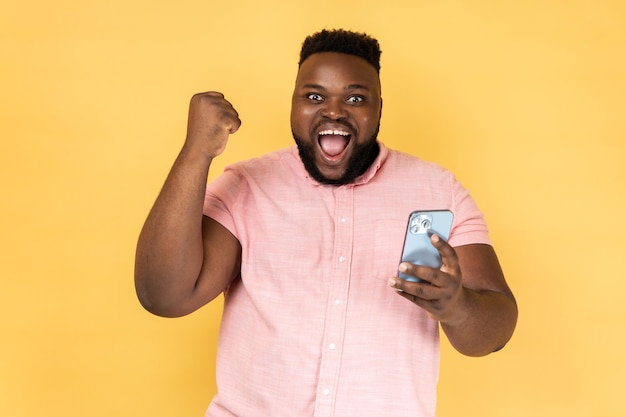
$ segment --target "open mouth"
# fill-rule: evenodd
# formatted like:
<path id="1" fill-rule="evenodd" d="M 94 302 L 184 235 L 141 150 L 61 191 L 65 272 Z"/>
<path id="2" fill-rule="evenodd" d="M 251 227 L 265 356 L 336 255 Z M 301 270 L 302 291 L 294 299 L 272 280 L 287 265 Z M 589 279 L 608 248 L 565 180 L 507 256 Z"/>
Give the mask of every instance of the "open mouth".
<path id="1" fill-rule="evenodd" d="M 332 129 L 329 129 L 318 132 L 318 142 L 325 158 L 329 160 L 334 161 L 341 159 L 347 148 L 351 138 L 351 134 L 344 130 Z"/>

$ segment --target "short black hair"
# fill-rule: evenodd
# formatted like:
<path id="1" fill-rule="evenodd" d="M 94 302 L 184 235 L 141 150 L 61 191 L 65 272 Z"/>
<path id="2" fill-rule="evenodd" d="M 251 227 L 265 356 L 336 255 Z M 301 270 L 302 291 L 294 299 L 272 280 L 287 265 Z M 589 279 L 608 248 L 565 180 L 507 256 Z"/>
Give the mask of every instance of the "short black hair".
<path id="1" fill-rule="evenodd" d="M 380 70 L 380 60 L 381 52 L 379 44 L 377 40 L 367 34 L 339 29 L 332 30 L 323 30 L 307 37 L 304 41 L 302 47 L 300 54 L 299 66 L 312 54 L 323 52 L 334 52 L 354 55 L 364 59 L 374 67 L 379 74 Z"/>

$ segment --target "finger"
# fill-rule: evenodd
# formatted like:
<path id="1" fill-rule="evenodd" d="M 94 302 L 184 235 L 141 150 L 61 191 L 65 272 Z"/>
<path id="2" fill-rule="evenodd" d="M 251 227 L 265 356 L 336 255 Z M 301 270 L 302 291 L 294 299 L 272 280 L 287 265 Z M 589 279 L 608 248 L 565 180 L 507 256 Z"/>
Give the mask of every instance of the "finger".
<path id="1" fill-rule="evenodd" d="M 229 101 L 225 99 L 223 94 L 219 92 L 211 91 L 209 92 L 195 94 L 192 98 L 190 106 L 190 122 L 197 120 L 201 122 L 213 124 L 212 129 L 215 134 L 221 133 L 222 131 L 231 134 L 235 133 L 241 126 L 241 120 L 238 113 Z"/>
<path id="2" fill-rule="evenodd" d="M 395 277 L 391 277 L 388 282 L 391 287 L 396 289 L 399 294 L 405 298 L 419 304 L 419 301 L 431 301 L 438 298 L 438 289 L 427 283 L 411 282 Z"/>
<path id="3" fill-rule="evenodd" d="M 441 256 L 442 262 L 442 266 L 441 270 L 445 272 L 452 272 L 457 271 L 459 267 L 457 254 L 453 247 L 449 245 L 446 241 L 436 234 L 431 235 L 431 242 L 433 246 L 437 249 Z"/>
<path id="4" fill-rule="evenodd" d="M 232 122 L 228 130 L 230 134 L 232 134 L 238 131 L 242 123 L 241 120 L 235 110 L 235 116 L 232 120 Z"/>
<path id="5" fill-rule="evenodd" d="M 399 266 L 399 271 L 405 274 L 409 275 L 433 285 L 438 285 L 439 279 L 439 275 L 440 271 L 436 269 L 425 266 L 412 264 L 407 262 L 402 262 Z"/>
<path id="6" fill-rule="evenodd" d="M 224 99 L 222 102 L 222 118 L 226 126 L 227 131 L 231 134 L 235 133 L 240 127 L 242 123 L 238 113 L 232 105 L 231 103 Z"/>

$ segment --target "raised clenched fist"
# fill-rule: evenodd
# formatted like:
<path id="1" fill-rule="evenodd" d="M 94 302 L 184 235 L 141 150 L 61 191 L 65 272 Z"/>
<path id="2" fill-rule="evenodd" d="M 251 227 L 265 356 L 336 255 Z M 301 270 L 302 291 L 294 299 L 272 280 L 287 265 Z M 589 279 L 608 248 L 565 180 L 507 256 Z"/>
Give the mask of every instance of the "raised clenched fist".
<path id="1" fill-rule="evenodd" d="M 192 148 L 195 151 L 205 153 L 207 157 L 214 158 L 223 152 L 226 146 L 229 135 L 236 132 L 241 124 L 238 113 L 231 104 L 225 99 L 223 94 L 218 92 L 206 92 L 196 94 L 192 97 L 189 110 L 187 134 L 185 146 Z"/>

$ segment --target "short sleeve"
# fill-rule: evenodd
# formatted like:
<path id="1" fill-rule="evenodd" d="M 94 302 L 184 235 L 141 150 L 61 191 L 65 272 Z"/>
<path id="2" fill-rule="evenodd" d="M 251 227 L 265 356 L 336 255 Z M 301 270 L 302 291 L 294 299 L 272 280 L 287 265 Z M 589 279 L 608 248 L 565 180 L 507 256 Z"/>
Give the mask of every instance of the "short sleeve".
<path id="1" fill-rule="evenodd" d="M 450 174 L 451 187 L 453 195 L 452 208 L 454 215 L 453 225 L 449 239 L 450 245 L 454 247 L 470 244 L 487 244 L 491 245 L 488 228 L 483 213 L 479 209 L 475 201 L 470 194 L 452 174 Z"/>
<path id="2" fill-rule="evenodd" d="M 237 170 L 231 167 L 227 167 L 224 173 L 209 183 L 206 188 L 203 211 L 204 215 L 215 220 L 230 231 L 235 237 L 239 237 L 233 215 L 233 209 L 241 192 L 242 186 L 242 177 Z"/>

